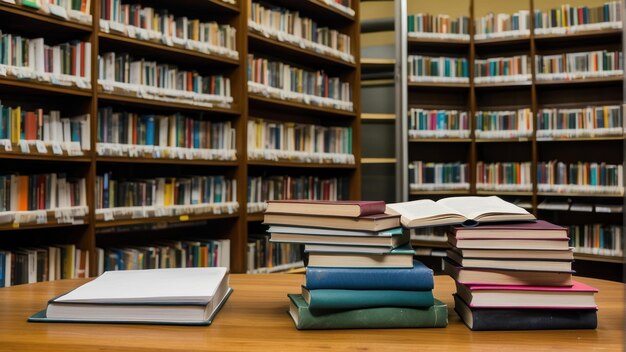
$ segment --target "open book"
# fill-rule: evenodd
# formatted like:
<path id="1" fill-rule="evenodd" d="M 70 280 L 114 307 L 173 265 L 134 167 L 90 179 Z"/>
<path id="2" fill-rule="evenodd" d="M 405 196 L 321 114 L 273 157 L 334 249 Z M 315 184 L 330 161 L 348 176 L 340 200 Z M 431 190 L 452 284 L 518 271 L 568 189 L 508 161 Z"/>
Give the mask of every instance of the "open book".
<path id="1" fill-rule="evenodd" d="M 461 224 L 465 226 L 473 226 L 479 223 L 507 221 L 536 221 L 535 217 L 524 209 L 495 196 L 483 197 L 469 196 L 467 197 L 453 197 L 441 199 L 436 202 L 428 199 L 399 203 L 388 204 L 386 208 L 386 214 L 401 215 L 401 224 L 406 228 L 431 226 Z"/>
<path id="2" fill-rule="evenodd" d="M 61 296 L 51 299 L 48 303 L 47 309 L 30 317 L 28 321 L 41 322 L 86 322 L 119 323 L 175 324 L 192 325 L 209 325 L 217 312 L 224 303 L 232 291 L 228 286 L 228 268 L 219 267 L 217 268 L 183 268 L 113 271 L 106 272 L 99 277 Z"/>

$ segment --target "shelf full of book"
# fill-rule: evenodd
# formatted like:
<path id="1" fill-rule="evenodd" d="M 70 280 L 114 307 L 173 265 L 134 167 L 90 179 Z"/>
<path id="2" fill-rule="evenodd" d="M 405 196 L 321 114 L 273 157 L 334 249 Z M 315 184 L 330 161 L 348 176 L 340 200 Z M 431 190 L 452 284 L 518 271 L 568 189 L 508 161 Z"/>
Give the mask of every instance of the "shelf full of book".
<path id="1" fill-rule="evenodd" d="M 558 4 L 543 0 L 533 0 L 513 6 L 487 7 L 487 2 L 479 0 L 461 0 L 452 2 L 453 14 L 425 13 L 419 4 L 401 1 L 396 3 L 397 42 L 402 44 L 395 61 L 406 64 L 403 75 L 396 81 L 402 94 L 397 94 L 396 115 L 405 117 L 397 132 L 399 146 L 398 169 L 403 171 L 397 181 L 399 200 L 452 196 L 462 192 L 468 195 L 499 195 L 561 225 L 582 227 L 581 241 L 589 245 L 580 250 L 582 260 L 594 259 L 607 262 L 620 262 L 623 254 L 603 251 L 603 246 L 615 244 L 604 237 L 606 231 L 593 226 L 599 223 L 621 227 L 621 215 L 613 215 L 600 221 L 596 212 L 577 213 L 580 219 L 566 218 L 541 204 L 567 198 L 570 202 L 614 207 L 624 199 L 624 112 L 623 1 L 591 1 L 585 6 Z M 468 87 L 464 90 L 456 87 L 466 81 Z"/>

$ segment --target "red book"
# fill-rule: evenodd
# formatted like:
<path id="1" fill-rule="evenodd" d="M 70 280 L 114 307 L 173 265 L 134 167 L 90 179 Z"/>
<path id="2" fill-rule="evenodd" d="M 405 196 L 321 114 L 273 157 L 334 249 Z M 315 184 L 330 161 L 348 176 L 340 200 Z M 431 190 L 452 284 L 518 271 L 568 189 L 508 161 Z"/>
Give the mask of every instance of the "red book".
<path id="1" fill-rule="evenodd" d="M 320 201 L 298 200 L 273 200 L 268 202 L 266 213 L 299 214 L 312 215 L 332 216 L 353 217 L 359 217 L 380 214 L 385 212 L 385 201 Z"/>
<path id="2" fill-rule="evenodd" d="M 37 118 L 36 113 L 28 111 L 30 112 L 26 112 L 25 121 L 25 139 L 28 140 L 36 140 L 37 138 Z"/>
<path id="3" fill-rule="evenodd" d="M 535 308 L 558 309 L 597 309 L 594 295 L 599 291 L 597 289 L 588 285 L 572 280 L 572 286 L 559 287 L 557 286 L 513 286 L 477 285 L 467 285 L 457 282 L 457 294 L 472 308 Z"/>

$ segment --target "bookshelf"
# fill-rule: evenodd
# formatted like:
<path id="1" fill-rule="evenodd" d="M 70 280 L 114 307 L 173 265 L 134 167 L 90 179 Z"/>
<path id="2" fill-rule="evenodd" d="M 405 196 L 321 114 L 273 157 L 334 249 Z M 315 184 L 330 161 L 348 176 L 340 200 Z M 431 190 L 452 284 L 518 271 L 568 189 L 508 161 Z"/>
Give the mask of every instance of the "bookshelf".
<path id="1" fill-rule="evenodd" d="M 301 246 L 289 247 L 267 242 L 266 227 L 263 223 L 263 201 L 270 199 L 360 199 L 360 83 L 359 1 L 344 1 L 349 7 L 335 6 L 342 2 L 314 0 L 300 1 L 268 0 L 260 1 L 248 0 L 244 11 L 248 22 L 245 31 L 250 80 L 245 92 L 247 124 L 246 133 L 249 137 L 242 150 L 246 159 L 244 172 L 249 188 L 245 210 L 244 232 L 248 237 L 248 263 L 247 272 L 267 272 L 282 271 L 302 266 Z M 308 77 L 315 76 L 328 81 L 329 91 L 311 89 L 305 83 L 300 91 L 287 84 L 286 76 L 279 74 L 278 66 L 292 73 L 288 80 L 292 83 L 298 82 L 296 76 Z M 261 14 L 273 12 L 277 16 L 289 14 L 294 23 L 301 24 L 304 29 L 281 27 L 279 23 L 266 22 Z M 319 33 L 317 43 L 310 32 L 311 28 L 318 28 Z M 326 42 L 324 36 L 333 37 L 332 41 Z"/>
<path id="2" fill-rule="evenodd" d="M 618 125 L 589 127 L 580 116 L 595 116 L 597 110 L 615 111 L 615 116 L 623 115 L 623 58 L 615 56 L 616 67 L 599 67 L 600 72 L 580 74 L 578 70 L 562 75 L 539 73 L 544 60 L 571 60 L 588 52 L 609 53 L 623 50 L 623 23 L 611 17 L 609 21 L 591 24 L 569 24 L 567 28 L 545 25 L 548 14 L 539 19 L 537 12 L 568 11 L 567 1 L 533 0 L 517 3 L 502 3 L 496 6 L 491 2 L 480 0 L 459 0 L 442 7 L 456 13 L 444 13 L 449 34 L 437 33 L 438 7 L 421 2 L 396 2 L 396 25 L 403 29 L 398 35 L 398 42 L 403 44 L 397 52 L 397 62 L 405 62 L 408 55 L 439 56 L 453 58 L 466 57 L 469 62 L 469 84 L 413 82 L 405 77 L 399 77 L 396 81 L 402 94 L 397 94 L 397 113 L 409 117 L 399 125 L 398 133 L 401 153 L 398 157 L 398 197 L 404 201 L 425 197 L 434 198 L 457 195 L 499 195 L 530 210 L 540 217 L 565 226 L 605 224 L 621 228 L 623 211 L 614 210 L 610 213 L 578 212 L 568 215 L 563 211 L 545 208 L 542 203 L 558 202 L 568 204 L 589 204 L 616 209 L 623 204 L 623 185 L 614 189 L 544 185 L 539 178 L 544 162 L 555 160 L 562 162 L 561 168 L 581 173 L 580 183 L 587 182 L 590 168 L 600 168 L 602 162 L 617 169 L 623 167 L 624 124 L 617 116 Z M 426 191 L 410 190 L 410 164 L 415 161 L 442 163 L 466 162 L 469 167 L 470 191 L 462 191 L 436 186 Z M 482 164 L 524 163 L 527 172 L 524 190 L 497 186 L 491 190 L 479 187 L 477 172 Z M 517 77 L 498 76 L 497 72 L 489 71 L 486 79 L 478 60 L 493 60 L 525 56 L 523 64 L 510 64 L 509 74 L 523 68 Z M 613 256 L 590 252 L 576 254 L 578 260 L 591 267 L 595 263 L 623 263 L 623 254 Z M 460 135 L 457 127 L 437 128 L 437 122 L 463 121 L 451 117 L 449 111 L 468 112 L 469 137 Z M 466 39 L 459 39 L 451 23 L 464 16 L 469 20 Z M 568 117 L 573 127 L 548 127 L 545 123 L 559 119 L 564 122 Z M 602 6 L 605 2 L 589 1 L 588 3 L 576 2 L 572 6 Z M 623 1 L 618 1 L 605 6 L 623 9 Z M 412 15 L 429 12 L 432 19 L 417 18 Z M 490 12 L 508 14 L 501 17 L 497 16 L 489 20 Z M 435 127 L 431 127 L 429 111 L 434 114 Z M 422 33 L 413 29 L 420 25 L 426 26 Z M 447 112 L 438 120 L 437 110 Z M 474 116 L 481 111 L 482 120 Z M 622 268 L 611 267 L 614 273 Z M 495 30 L 500 25 L 505 31 Z M 523 110 L 524 119 L 518 118 Z M 621 179 L 614 182 L 624 185 Z M 436 241 L 432 247 L 441 246 Z"/>

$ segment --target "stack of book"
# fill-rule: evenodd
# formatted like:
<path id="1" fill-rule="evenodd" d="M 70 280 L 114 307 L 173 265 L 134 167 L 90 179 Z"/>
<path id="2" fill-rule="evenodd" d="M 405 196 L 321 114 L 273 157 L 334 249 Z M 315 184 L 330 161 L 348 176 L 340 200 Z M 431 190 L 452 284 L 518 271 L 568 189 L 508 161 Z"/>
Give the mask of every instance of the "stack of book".
<path id="1" fill-rule="evenodd" d="M 596 328 L 597 323 L 597 308 L 594 297 L 595 289 L 573 280 L 571 266 L 573 255 L 569 246 L 567 229 L 542 221 L 537 222 L 484 225 L 472 228 L 454 227 L 448 238 L 453 247 L 448 253 L 449 260 L 445 262 L 445 271 L 456 280 L 455 309 L 471 330 L 552 329 Z"/>
<path id="2" fill-rule="evenodd" d="M 270 225 L 271 242 L 304 243 L 307 256 L 306 280 L 301 294 L 288 294 L 291 301 L 289 312 L 298 329 L 396 328 L 447 327 L 447 306 L 433 297 L 432 291 L 434 284 L 432 271 L 419 262 L 413 260 L 414 252 L 409 243 L 408 232 L 402 232 L 399 216 L 385 214 L 385 203 L 381 201 L 368 202 L 346 201 L 327 202 L 315 201 L 270 201 L 265 216 L 265 223 Z"/>

